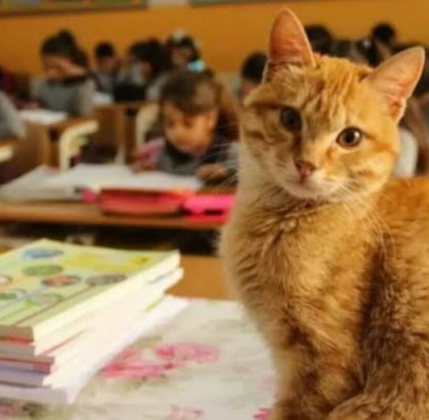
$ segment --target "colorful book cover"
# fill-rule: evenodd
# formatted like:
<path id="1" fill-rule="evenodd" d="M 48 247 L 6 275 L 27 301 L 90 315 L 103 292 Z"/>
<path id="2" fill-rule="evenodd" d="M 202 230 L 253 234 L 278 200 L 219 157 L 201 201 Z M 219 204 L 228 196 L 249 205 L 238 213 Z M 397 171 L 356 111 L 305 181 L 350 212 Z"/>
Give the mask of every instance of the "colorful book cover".
<path id="1" fill-rule="evenodd" d="M 177 267 L 179 263 L 178 252 L 168 252 L 119 251 L 110 249 L 72 245 L 48 240 L 42 240 L 23 248 L 15 250 L 0 256 L 0 338 L 14 338 L 35 339 L 37 335 L 35 330 L 43 324 L 49 323 L 52 330 L 52 321 L 61 316 L 63 322 L 73 319 L 83 315 L 97 302 L 99 308 L 102 303 L 114 299 L 120 290 L 132 292 L 132 280 L 137 277 L 148 284 Z"/>

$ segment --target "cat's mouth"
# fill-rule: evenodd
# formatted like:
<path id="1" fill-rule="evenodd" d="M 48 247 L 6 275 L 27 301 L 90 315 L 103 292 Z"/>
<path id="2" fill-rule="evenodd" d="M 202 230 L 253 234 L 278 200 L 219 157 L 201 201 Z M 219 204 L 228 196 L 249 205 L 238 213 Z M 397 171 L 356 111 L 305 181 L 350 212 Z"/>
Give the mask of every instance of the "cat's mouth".
<path id="1" fill-rule="evenodd" d="M 294 198 L 305 200 L 321 200 L 325 201 L 333 200 L 337 200 L 343 186 L 339 179 L 334 179 L 326 175 L 323 170 L 320 170 L 315 172 L 309 176 L 304 177 L 298 173 L 293 165 L 284 165 L 281 167 L 272 164 L 265 166 L 274 182 Z"/>
<path id="2" fill-rule="evenodd" d="M 323 187 L 316 182 L 308 179 L 305 180 L 299 179 L 292 181 L 286 181 L 284 184 L 284 188 L 293 196 L 297 198 L 304 199 L 315 199 L 326 198 L 333 193 L 332 191 L 328 191 Z"/>
<path id="3" fill-rule="evenodd" d="M 335 196 L 339 188 L 338 186 L 332 183 L 328 183 L 322 179 L 312 177 L 303 179 L 303 178 L 296 176 L 297 177 L 286 178 L 279 181 L 283 189 L 295 198 L 309 200 L 319 200 L 321 199 L 326 200 Z"/>

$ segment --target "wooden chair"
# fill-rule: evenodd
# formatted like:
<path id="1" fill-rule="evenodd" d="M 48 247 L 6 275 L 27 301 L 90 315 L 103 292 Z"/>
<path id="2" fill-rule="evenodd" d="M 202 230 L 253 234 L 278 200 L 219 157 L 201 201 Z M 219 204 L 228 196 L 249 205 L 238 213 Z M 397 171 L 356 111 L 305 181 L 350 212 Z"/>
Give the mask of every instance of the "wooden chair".
<path id="1" fill-rule="evenodd" d="M 134 147 L 141 145 L 146 142 L 146 136 L 148 132 L 153 126 L 157 120 L 159 113 L 159 108 L 158 104 L 152 103 L 154 104 L 149 104 L 141 108 L 137 114 L 136 118 L 135 127 L 135 136 Z"/>
<path id="2" fill-rule="evenodd" d="M 95 119 L 78 123 L 64 130 L 60 136 L 58 142 L 58 152 L 59 166 L 60 170 L 65 170 L 70 167 L 73 157 L 79 152 L 82 147 L 88 143 L 90 138 L 98 132 L 99 128 L 99 123 Z"/>
<path id="3" fill-rule="evenodd" d="M 82 119 L 72 119 L 57 124 L 47 125 L 32 123 L 27 123 L 27 133 L 25 138 L 13 142 L 13 157 L 2 165 L 2 181 L 10 181 L 42 165 L 57 167 L 62 166 L 67 168 L 66 160 L 70 157 L 69 148 L 74 149 L 78 146 L 73 141 L 69 140 L 71 136 L 76 137 L 84 135 L 90 135 L 96 132 L 98 125 L 97 120 L 86 118 Z"/>
<path id="4" fill-rule="evenodd" d="M 14 144 L 19 141 L 21 140 L 17 139 L 3 139 L 1 140 L 0 141 L 0 164 L 6 162 L 10 161 L 13 158 L 14 154 Z"/>

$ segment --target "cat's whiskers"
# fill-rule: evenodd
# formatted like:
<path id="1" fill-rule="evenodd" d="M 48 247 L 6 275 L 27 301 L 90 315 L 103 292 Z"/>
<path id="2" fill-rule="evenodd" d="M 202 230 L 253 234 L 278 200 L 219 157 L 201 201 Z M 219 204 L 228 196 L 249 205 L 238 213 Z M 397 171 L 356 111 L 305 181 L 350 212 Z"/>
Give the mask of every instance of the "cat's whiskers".
<path id="1" fill-rule="evenodd" d="M 221 130 L 229 128 L 235 128 L 239 129 L 240 125 L 239 123 L 230 123 L 226 124 L 221 124 L 217 126 L 217 130 Z"/>
<path id="2" fill-rule="evenodd" d="M 197 161 L 198 164 L 202 164 L 204 158 L 204 161 L 208 161 L 206 160 L 212 158 L 228 156 L 228 153 L 231 147 L 230 143 L 222 145 L 216 146 L 216 149 L 212 152 L 208 154 L 206 154 L 198 158 Z M 220 163 L 224 164 L 224 160 Z M 232 159 L 229 160 L 232 161 Z M 215 163 L 217 162 L 212 162 Z"/>
<path id="3" fill-rule="evenodd" d="M 210 188 L 210 191 L 215 194 L 219 194 L 227 192 L 230 192 L 231 187 L 237 182 L 237 176 L 236 174 L 232 174 L 229 176 L 221 182 L 217 184 L 212 188 Z"/>

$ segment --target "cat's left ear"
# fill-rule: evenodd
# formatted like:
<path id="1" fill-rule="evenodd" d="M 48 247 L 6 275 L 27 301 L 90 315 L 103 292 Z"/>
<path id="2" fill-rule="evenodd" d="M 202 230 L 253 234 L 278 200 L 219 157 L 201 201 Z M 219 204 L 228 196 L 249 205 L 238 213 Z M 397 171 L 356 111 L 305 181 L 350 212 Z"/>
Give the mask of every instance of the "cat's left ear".
<path id="1" fill-rule="evenodd" d="M 410 98 L 421 76 L 425 61 L 425 50 L 420 47 L 415 47 L 404 51 L 401 53 L 392 57 L 375 69 L 366 79 L 373 89 L 380 93 L 384 97 L 391 115 L 397 122 L 401 119 L 405 110 L 407 100 Z"/>
<path id="2" fill-rule="evenodd" d="M 265 70 L 265 79 L 269 80 L 278 68 L 283 65 L 292 64 L 302 66 L 313 66 L 315 62 L 314 56 L 308 39 L 302 25 L 294 13 L 285 7 L 278 15 L 274 22 L 270 33 L 269 44 L 268 59 L 267 66 Z"/>

